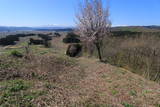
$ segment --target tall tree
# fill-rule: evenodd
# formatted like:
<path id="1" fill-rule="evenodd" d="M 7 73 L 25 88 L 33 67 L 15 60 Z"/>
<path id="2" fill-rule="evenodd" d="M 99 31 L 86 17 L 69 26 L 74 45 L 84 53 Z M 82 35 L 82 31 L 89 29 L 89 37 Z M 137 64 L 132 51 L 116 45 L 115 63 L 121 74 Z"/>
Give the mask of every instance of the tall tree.
<path id="1" fill-rule="evenodd" d="M 105 9 L 102 2 L 102 0 L 84 0 L 84 1 L 83 5 L 82 2 L 79 7 L 79 11 L 77 15 L 76 13 L 77 21 L 78 21 L 77 26 L 79 32 L 83 40 L 87 42 L 93 42 L 96 47 L 98 52 L 99 60 L 102 61 L 102 54 L 101 49 L 102 45 L 102 41 L 104 37 L 109 35 L 109 30 L 111 26 L 111 21 L 109 19 L 109 9 L 108 4 Z"/>

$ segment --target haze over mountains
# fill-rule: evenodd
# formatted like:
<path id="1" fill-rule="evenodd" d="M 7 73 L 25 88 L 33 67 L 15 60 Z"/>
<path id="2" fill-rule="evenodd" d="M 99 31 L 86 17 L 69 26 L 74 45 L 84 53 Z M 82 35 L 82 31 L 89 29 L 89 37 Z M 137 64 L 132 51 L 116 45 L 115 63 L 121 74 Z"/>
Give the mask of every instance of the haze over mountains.
<path id="1" fill-rule="evenodd" d="M 69 27 L 57 26 L 49 26 L 45 27 L 47 26 L 41 27 L 23 27 L 9 26 L 0 26 L 0 32 L 7 31 L 9 32 L 14 31 L 53 31 L 51 30 L 55 31 L 53 30 L 58 31 L 63 31 L 67 30 L 68 31 L 73 29 L 73 27 Z"/>
<path id="2" fill-rule="evenodd" d="M 33 27 L 24 27 L 8 26 L 0 26 L 0 32 L 4 32 L 8 31 L 6 32 L 19 31 L 71 31 L 76 27 L 67 26 L 69 27 L 65 26 L 66 27 L 62 26 L 49 26 Z M 134 30 L 139 31 L 160 31 L 160 26 L 152 25 L 150 26 L 121 26 L 113 27 L 114 30 L 128 30 L 132 31 L 132 30 L 136 31 Z"/>

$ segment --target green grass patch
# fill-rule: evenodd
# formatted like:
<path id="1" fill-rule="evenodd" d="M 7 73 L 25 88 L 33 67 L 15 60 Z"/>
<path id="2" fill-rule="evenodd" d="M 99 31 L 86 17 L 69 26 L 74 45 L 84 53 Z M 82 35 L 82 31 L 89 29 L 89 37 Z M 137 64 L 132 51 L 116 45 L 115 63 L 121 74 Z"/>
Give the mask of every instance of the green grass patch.
<path id="1" fill-rule="evenodd" d="M 32 82 L 18 79 L 16 80 L 12 80 L 1 82 L 0 83 L 0 105 L 3 107 L 9 107 L 13 106 L 18 107 L 33 107 L 34 105 L 32 101 L 34 99 L 47 93 L 48 92 L 42 91 L 38 91 L 34 90 L 34 92 L 32 89 L 32 91 L 29 89 L 33 88 L 33 84 Z"/>
<path id="2" fill-rule="evenodd" d="M 11 47 L 11 49 L 7 49 L 3 51 L 4 54 L 3 55 L 9 56 L 15 54 L 13 53 L 24 54 L 25 52 L 26 51 L 22 48 L 16 48 L 12 49 Z"/>
<path id="3" fill-rule="evenodd" d="M 112 90 L 112 95 L 115 95 L 119 93 L 117 90 Z"/>
<path id="4" fill-rule="evenodd" d="M 135 106 L 127 103 L 123 103 L 121 104 L 125 107 L 135 107 Z"/>
<path id="5" fill-rule="evenodd" d="M 20 52 L 16 50 L 13 50 L 13 52 L 12 50 L 10 54 L 15 57 L 23 57 L 23 54 Z"/>
<path id="6" fill-rule="evenodd" d="M 15 58 L 8 56 L 5 55 L 1 55 L 0 58 L 0 69 L 3 70 L 11 68 L 17 69 L 21 67 L 23 67 L 24 64 L 24 60 L 20 58 Z"/>
<path id="7" fill-rule="evenodd" d="M 157 104 L 156 107 L 160 107 L 160 104 Z"/>
<path id="8" fill-rule="evenodd" d="M 137 96 L 137 92 L 134 90 L 132 90 L 128 93 L 132 96 Z"/>

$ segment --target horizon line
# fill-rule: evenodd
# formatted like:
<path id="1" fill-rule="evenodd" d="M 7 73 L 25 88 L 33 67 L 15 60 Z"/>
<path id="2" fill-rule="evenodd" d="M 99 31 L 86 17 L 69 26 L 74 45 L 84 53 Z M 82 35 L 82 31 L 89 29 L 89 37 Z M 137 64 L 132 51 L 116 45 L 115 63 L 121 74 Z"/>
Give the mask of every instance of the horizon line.
<path id="1" fill-rule="evenodd" d="M 0 25 L 0 27 L 26 27 L 33 28 L 44 27 L 48 28 L 55 27 L 67 27 L 72 28 L 77 26 L 71 25 L 47 25 L 33 26 L 20 26 L 14 25 L 16 26 L 12 25 Z M 113 25 L 110 27 L 130 27 L 143 26 L 160 26 L 160 25 Z"/>

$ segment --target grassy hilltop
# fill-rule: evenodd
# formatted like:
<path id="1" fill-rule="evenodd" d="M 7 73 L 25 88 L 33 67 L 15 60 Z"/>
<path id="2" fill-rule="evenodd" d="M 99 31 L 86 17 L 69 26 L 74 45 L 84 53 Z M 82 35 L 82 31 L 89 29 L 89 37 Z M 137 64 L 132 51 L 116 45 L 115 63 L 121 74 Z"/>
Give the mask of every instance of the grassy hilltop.
<path id="1" fill-rule="evenodd" d="M 108 63 L 107 64 L 99 62 L 95 57 L 88 58 L 87 56 L 76 58 L 71 58 L 65 55 L 67 45 L 62 42 L 63 36 L 59 37 L 54 37 L 51 43 L 51 48 L 46 48 L 42 45 L 30 45 L 29 49 L 29 53 L 27 55 L 25 47 L 27 46 L 27 38 L 23 39 L 15 45 L 6 46 L 1 48 L 0 61 L 0 106 L 5 107 L 44 107 L 48 106 L 55 107 L 55 106 L 62 107 L 160 107 L 160 85 L 157 83 L 146 79 L 125 69 L 118 67 L 113 66 Z M 24 57 L 18 57 L 20 56 L 26 56 Z M 112 61 L 112 59 L 109 60 Z"/>

